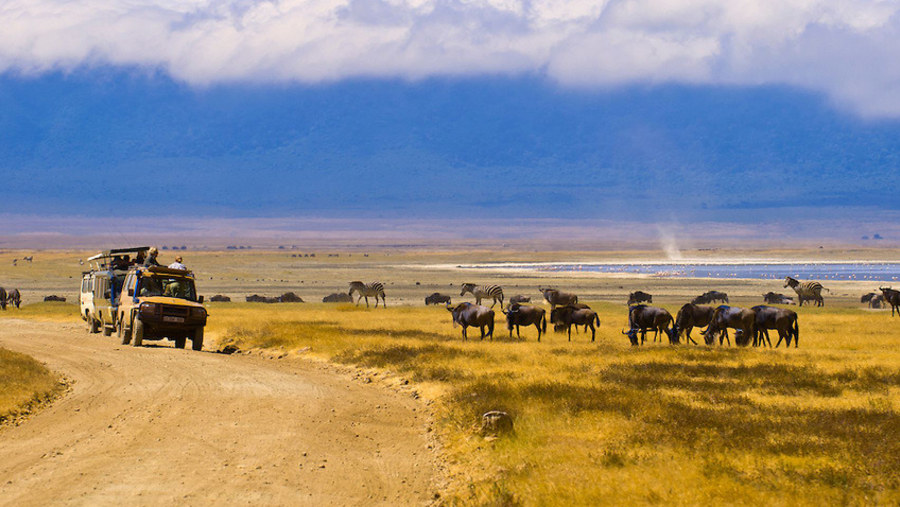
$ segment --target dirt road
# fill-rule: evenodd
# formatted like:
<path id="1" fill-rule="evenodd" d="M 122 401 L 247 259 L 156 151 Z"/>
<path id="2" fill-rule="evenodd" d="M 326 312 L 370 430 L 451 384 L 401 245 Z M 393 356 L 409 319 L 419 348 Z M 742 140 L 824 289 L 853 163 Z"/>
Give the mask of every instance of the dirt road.
<path id="1" fill-rule="evenodd" d="M 18 427 L 0 428 L 0 504 L 17 506 L 59 504 L 91 505 L 208 504 L 316 505 L 427 504 L 433 493 L 434 464 L 425 431 L 426 417 L 417 401 L 383 388 L 352 383 L 347 376 L 301 359 L 278 361 L 175 349 L 163 344 L 139 349 L 118 345 L 114 338 L 88 334 L 81 326 L 3 319 L 0 323 L 0 346 L 33 356 L 74 381 L 72 392 Z"/>

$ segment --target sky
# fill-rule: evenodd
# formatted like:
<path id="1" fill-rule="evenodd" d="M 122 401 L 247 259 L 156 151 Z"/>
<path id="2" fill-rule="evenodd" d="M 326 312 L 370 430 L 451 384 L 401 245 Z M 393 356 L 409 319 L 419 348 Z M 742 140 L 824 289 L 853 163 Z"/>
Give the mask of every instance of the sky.
<path id="1" fill-rule="evenodd" d="M 831 219 L 896 212 L 900 137 L 900 3 L 895 1 L 531 0 L 303 0 L 273 1 L 7 0 L 0 5 L 0 191 L 6 212 L 51 215 L 149 214 L 223 216 L 442 217 L 446 216 L 600 218 L 663 221 L 709 220 L 767 223 L 789 217 Z"/>

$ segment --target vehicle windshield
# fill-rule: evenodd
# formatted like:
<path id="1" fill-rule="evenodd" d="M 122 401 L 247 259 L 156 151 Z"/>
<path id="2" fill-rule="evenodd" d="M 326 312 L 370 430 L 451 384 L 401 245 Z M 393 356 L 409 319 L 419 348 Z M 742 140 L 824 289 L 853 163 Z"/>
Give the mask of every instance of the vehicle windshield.
<path id="1" fill-rule="evenodd" d="M 140 277 L 138 284 L 138 293 L 140 297 L 149 296 L 164 296 L 184 299 L 192 301 L 196 301 L 196 295 L 194 283 L 192 279 L 183 277 L 158 275 L 151 277 Z"/>

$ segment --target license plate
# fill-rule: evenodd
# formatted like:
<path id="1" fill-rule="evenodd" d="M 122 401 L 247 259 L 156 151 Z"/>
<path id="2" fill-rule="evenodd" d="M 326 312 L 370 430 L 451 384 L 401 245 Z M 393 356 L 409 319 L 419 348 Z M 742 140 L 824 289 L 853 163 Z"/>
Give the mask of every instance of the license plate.
<path id="1" fill-rule="evenodd" d="M 183 317 L 168 316 L 164 316 L 163 319 L 164 322 L 181 323 L 185 322 Z"/>

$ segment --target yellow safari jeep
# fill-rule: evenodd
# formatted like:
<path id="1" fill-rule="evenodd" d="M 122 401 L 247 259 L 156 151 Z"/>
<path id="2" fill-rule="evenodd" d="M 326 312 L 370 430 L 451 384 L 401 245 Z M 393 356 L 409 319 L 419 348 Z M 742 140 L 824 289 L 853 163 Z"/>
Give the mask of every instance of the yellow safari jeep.
<path id="1" fill-rule="evenodd" d="M 192 271 L 162 267 L 132 267 L 127 273 L 123 286 L 118 308 L 117 331 L 123 345 L 131 343 L 136 347 L 142 346 L 144 340 L 156 340 L 166 338 L 175 341 L 175 348 L 184 348 L 187 339 L 191 339 L 193 350 L 201 350 L 207 316 L 202 296 L 197 296 Z"/>

